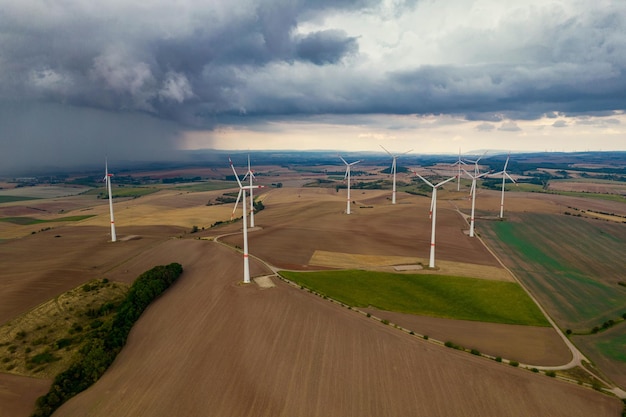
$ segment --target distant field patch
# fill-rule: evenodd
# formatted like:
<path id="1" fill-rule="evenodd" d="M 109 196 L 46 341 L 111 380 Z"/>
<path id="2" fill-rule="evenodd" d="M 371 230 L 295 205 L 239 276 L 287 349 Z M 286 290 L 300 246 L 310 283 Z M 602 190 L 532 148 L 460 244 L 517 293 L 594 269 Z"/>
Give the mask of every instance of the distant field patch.
<path id="1" fill-rule="evenodd" d="M 589 220 L 572 216 L 549 214 L 519 213 L 514 221 L 500 222 L 485 222 L 481 228 L 483 235 L 513 272 L 530 288 L 561 326 L 573 329 L 587 329 L 622 314 L 626 308 L 626 289 L 616 284 L 624 276 L 623 255 L 626 251 L 626 225 Z"/>
<path id="2" fill-rule="evenodd" d="M 88 218 L 94 217 L 96 215 L 80 215 L 76 216 L 69 216 L 53 219 L 46 220 L 29 217 L 10 217 L 0 218 L 0 222 L 7 222 L 20 225 L 29 225 L 42 223 L 63 222 L 74 222 L 84 220 Z"/>
<path id="3" fill-rule="evenodd" d="M 232 182 L 214 181 L 205 182 L 195 183 L 191 185 L 182 185 L 178 186 L 168 187 L 168 189 L 174 189 L 183 191 L 194 192 L 198 192 L 213 191 L 233 188 L 237 186 L 237 184 Z"/>
<path id="4" fill-rule="evenodd" d="M 549 325 L 540 310 L 517 283 L 440 275 L 406 274 L 353 270 L 346 271 L 301 272 L 281 271 L 281 275 L 292 281 L 354 307 L 372 307 L 382 310 L 411 314 L 454 319 L 510 324 L 541 326 Z"/>
<path id="5" fill-rule="evenodd" d="M 5 195 L 0 195 L 0 204 L 5 203 L 20 201 L 35 200 L 39 198 L 35 197 L 17 196 Z"/>
<path id="6" fill-rule="evenodd" d="M 161 188 L 151 187 L 112 187 L 112 198 L 135 198 L 151 194 L 159 191 Z M 102 188 L 95 188 L 88 191 L 83 195 L 98 195 L 102 198 L 108 198 L 108 193 L 104 187 Z"/>
<path id="7" fill-rule="evenodd" d="M 9 189 L 4 189 L 0 190 L 0 196 L 5 197 L 5 196 L 16 197 L 41 198 L 52 198 L 68 196 L 81 194 L 89 189 L 88 187 L 77 186 L 49 185 L 38 185 L 36 186 L 28 186 Z"/>
<path id="8" fill-rule="evenodd" d="M 606 340 L 599 341 L 596 345 L 598 351 L 603 355 L 613 360 L 621 362 L 626 362 L 626 349 L 624 348 L 626 345 L 626 334 L 621 334 Z"/>

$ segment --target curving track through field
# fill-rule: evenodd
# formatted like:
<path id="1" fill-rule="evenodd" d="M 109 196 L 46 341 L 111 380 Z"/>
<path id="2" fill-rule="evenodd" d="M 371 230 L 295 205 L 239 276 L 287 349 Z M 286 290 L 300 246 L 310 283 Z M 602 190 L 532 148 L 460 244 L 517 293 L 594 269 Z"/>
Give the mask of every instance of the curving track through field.
<path id="1" fill-rule="evenodd" d="M 432 345 L 384 325 L 375 323 L 361 315 L 278 281 L 273 289 L 262 289 L 255 285 L 240 286 L 241 256 L 216 242 L 196 240 L 172 240 L 152 250 L 151 256 L 166 262 L 176 259 L 186 268 L 183 276 L 165 295 L 148 308 L 132 331 L 127 345 L 112 366 L 95 385 L 63 406 L 54 416 L 153 416 L 192 415 L 228 416 L 478 416 L 618 416 L 623 405 L 617 400 L 593 391 L 491 361 Z M 261 264 L 252 260 L 253 275 L 267 272 Z M 124 268 L 142 267 L 128 263 Z"/>

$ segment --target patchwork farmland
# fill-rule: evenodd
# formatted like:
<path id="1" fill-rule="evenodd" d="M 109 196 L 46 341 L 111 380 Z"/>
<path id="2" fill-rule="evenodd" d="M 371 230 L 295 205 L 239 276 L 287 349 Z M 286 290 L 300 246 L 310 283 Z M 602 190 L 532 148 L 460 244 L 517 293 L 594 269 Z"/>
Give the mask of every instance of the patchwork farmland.
<path id="1" fill-rule="evenodd" d="M 611 388 L 611 381 L 626 386 L 620 366 L 625 327 L 619 322 L 592 335 L 581 334 L 626 312 L 619 257 L 624 251 L 624 228 L 619 224 L 564 214 L 573 207 L 603 211 L 621 207 L 617 202 L 543 193 L 509 192 L 506 221 L 490 221 L 499 206 L 499 192 L 480 189 L 477 230 L 498 258 L 478 240 L 467 237 L 468 200 L 464 191 L 458 192 L 454 183 L 439 192 L 437 234 L 437 269 L 426 269 L 430 238 L 429 196 L 399 192 L 397 205 L 390 205 L 389 189 L 366 189 L 368 180 L 377 187 L 389 187 L 379 165 L 362 166 L 363 189 L 353 189 L 352 215 L 345 216 L 345 190 L 326 173 L 338 169 L 331 163 L 309 168 L 266 165 L 258 180 L 268 187 L 254 196 L 266 209 L 255 214 L 256 227 L 249 231 L 252 277 L 264 277 L 264 285 L 241 285 L 241 221 L 229 222 L 233 206 L 219 201 L 235 188 L 222 181 L 229 173 L 227 167 L 197 171 L 191 169 L 164 175 L 220 174 L 210 180 L 177 185 L 150 184 L 151 193 L 126 191 L 114 200 L 119 242 L 108 243 L 108 204 L 97 196 L 101 189 L 80 195 L 54 196 L 22 201 L 9 197 L 0 203 L 0 289 L 0 325 L 9 326 L 36 306 L 64 299 L 61 295 L 94 279 L 128 283 L 155 265 L 179 261 L 185 270 L 179 281 L 144 312 L 112 367 L 93 386 L 64 405 L 54 416 L 167 415 L 201 415 L 209 409 L 217 415 L 301 416 L 378 415 L 439 416 L 455 415 L 516 416 L 618 416 L 623 404 L 614 397 L 589 388 L 599 382 L 578 367 L 569 373 L 559 369 L 574 360 L 571 350 L 514 282 L 518 277 L 562 328 L 574 331 L 570 337 L 601 370 L 598 389 Z M 0 373 L 0 416 L 29 416 L 35 399 L 51 384 L 50 376 L 36 373 L 32 382 L 16 374 Z M 303 277 L 350 275 L 350 285 L 329 285 L 323 294 L 356 307 L 350 309 L 276 278 L 274 271 L 288 268 Z M 11 348 L 17 342 L 0 347 L 0 371 L 14 364 Z M 441 346 L 444 340 L 478 353 L 474 355 Z M 415 332 L 409 333 L 377 321 L 374 316 Z M 548 376 L 578 378 L 585 387 Z M 580 232 L 593 237 L 575 245 Z M 516 274 L 514 278 L 500 264 L 501 259 Z M 379 302 L 388 289 L 392 302 Z M 33 343 L 27 333 L 20 339 Z M 422 192 L 414 183 L 411 191 Z"/>

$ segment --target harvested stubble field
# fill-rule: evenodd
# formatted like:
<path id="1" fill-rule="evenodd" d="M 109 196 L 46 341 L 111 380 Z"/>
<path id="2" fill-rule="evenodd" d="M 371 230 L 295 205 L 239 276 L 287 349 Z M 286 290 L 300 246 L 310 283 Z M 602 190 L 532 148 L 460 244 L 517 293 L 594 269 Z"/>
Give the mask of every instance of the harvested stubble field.
<path id="1" fill-rule="evenodd" d="M 9 267 L 0 272 L 0 323 L 66 290 L 95 277 L 129 282 L 158 263 L 181 262 L 186 270 L 180 282 L 147 311 L 132 334 L 128 346 L 102 381 L 67 405 L 60 415 L 201 415 L 213 409 L 216 415 L 522 415 L 618 415 L 621 403 L 597 393 L 489 361 L 431 345 L 279 282 L 271 289 L 236 285 L 241 278 L 241 255 L 215 243 L 197 240 L 170 240 L 170 236 L 184 236 L 187 228 L 168 226 L 168 216 L 179 213 L 177 207 L 203 212 L 207 222 L 229 219 L 232 206 L 205 206 L 208 194 L 164 192 L 116 203 L 119 243 L 112 245 L 108 240 L 108 225 L 106 202 L 91 198 L 92 205 L 82 209 L 100 214 L 95 218 L 0 244 L 0 263 Z M 325 250 L 388 256 L 427 257 L 429 232 L 428 198 L 399 194 L 397 207 L 389 205 L 387 191 L 355 192 L 354 216 L 345 216 L 345 195 L 332 189 L 303 189 L 274 189 L 262 197 L 267 209 L 255 216 L 262 229 L 251 233 L 251 253 L 271 258 L 270 262 L 307 269 L 316 247 Z M 438 229 L 438 259 L 465 260 L 468 253 L 480 264 L 495 268 L 499 266 L 487 251 L 463 235 L 464 222 L 455 210 L 439 210 L 442 227 Z M 0 375 L 0 415 L 26 416 L 31 408 L 23 406 L 42 392 L 50 381 L 17 379 Z M 240 223 L 185 236 L 211 236 L 240 230 Z M 269 272 L 254 260 L 251 264 L 253 277 Z M 456 342 L 455 332 L 468 333 L 466 328 L 452 326 L 450 338 Z M 151 226 L 130 226 L 144 220 L 144 210 Z M 518 343 L 503 331 L 498 337 Z M 267 238 L 252 241 L 265 231 Z M 124 204 L 135 217 L 124 214 Z M 179 222 L 189 222 L 182 213 Z M 227 238 L 236 244 L 237 236 Z"/>
<path id="2" fill-rule="evenodd" d="M 386 199 L 388 191 L 359 191 L 354 195 L 356 201 L 367 206 L 372 202 L 382 202 L 372 208 L 360 208 L 362 204 L 355 204 L 354 213 L 349 216 L 344 214 L 345 201 L 341 201 L 342 195 L 333 189 L 313 188 L 300 188 L 295 198 L 291 189 L 274 189 L 264 195 L 266 209 L 255 216 L 255 222 L 259 229 L 249 233 L 250 253 L 257 256 L 282 269 L 305 270 L 314 270 L 346 267 L 346 260 L 378 261 L 378 265 L 361 264 L 360 268 L 380 269 L 390 259 L 396 259 L 402 263 L 409 260 L 424 261 L 428 256 L 430 233 L 430 222 L 428 218 L 429 198 L 404 194 L 398 194 L 398 204 L 394 207 Z M 459 275 L 466 276 L 470 273 L 478 277 L 508 281 L 510 276 L 479 240 L 470 238 L 463 232 L 467 225 L 457 211 L 445 208 L 438 210 L 437 249 L 437 261 L 442 268 L 434 273 L 448 272 L 458 273 L 465 261 L 471 259 L 475 264 Z M 242 247 L 240 223 L 209 230 L 205 235 L 215 235 L 237 232 L 220 240 Z M 546 343 L 562 344 L 553 329 L 547 332 L 537 332 L 536 337 L 542 338 L 548 334 Z M 462 335 L 468 333 L 460 327 L 446 326 L 447 339 L 455 340 L 457 336 L 456 329 Z M 515 340 L 516 325 L 510 329 L 511 341 Z M 539 354 L 535 350 L 527 354 L 536 359 Z M 493 339 L 484 339 L 483 346 L 487 347 Z M 454 197 L 457 192 L 447 193 L 448 198 Z M 338 259 L 342 261 L 342 265 L 334 264 Z M 421 273 L 431 273 L 427 268 Z M 525 344 L 530 348 L 534 345 Z"/>
<path id="3" fill-rule="evenodd" d="M 590 180 L 551 180 L 547 189 L 557 191 L 564 191 L 579 192 L 603 194 L 609 194 L 626 195 L 626 183 L 622 183 L 614 181 Z"/>
<path id="4" fill-rule="evenodd" d="M 104 277 L 110 269 L 140 254 L 149 247 L 156 245 L 174 235 L 181 232 L 180 228 L 168 227 L 140 227 L 126 228 L 123 233 L 140 236 L 142 238 L 118 242 L 114 244 L 108 243 L 108 227 L 75 226 L 67 225 L 19 239 L 0 242 L 0 264 L 4 267 L 0 268 L 0 324 L 4 323 L 51 298 L 92 279 Z"/>
<path id="5" fill-rule="evenodd" d="M 619 401 L 593 391 L 491 361 L 430 344 L 279 281 L 273 289 L 236 285 L 241 269 L 241 258 L 227 248 L 212 242 L 193 240 L 173 240 L 160 248 L 186 265 L 182 278 L 146 311 L 131 333 L 127 345 L 110 369 L 96 385 L 64 405 L 54 416 L 135 416 L 205 415 L 209 410 L 212 415 L 245 416 L 345 416 L 349 415 L 430 416 L 537 416 L 616 416 L 622 407 Z"/>
<path id="6" fill-rule="evenodd" d="M 293 189 L 273 189 L 263 202 L 268 207 L 255 218 L 256 224 L 262 228 L 249 235 L 250 252 L 274 265 L 286 269 L 308 269 L 321 266 L 310 264 L 316 250 L 367 255 L 414 257 L 428 260 L 430 244 L 430 221 L 428 215 L 430 199 L 426 197 L 403 195 L 395 206 L 387 203 L 372 206 L 371 202 L 378 202 L 387 195 L 387 191 L 367 191 L 359 190 L 352 195 L 356 203 L 351 207 L 352 215 L 345 215 L 345 191 L 337 193 L 334 189 L 303 188 L 298 191 L 298 197 L 293 198 Z M 437 247 L 437 259 L 465 262 L 470 258 L 475 265 L 499 266 L 496 260 L 480 242 L 467 237 L 463 232 L 467 225 L 455 210 L 444 207 L 438 210 Z M 242 247 L 242 239 L 240 235 L 225 237 L 224 241 Z M 210 233 L 235 232 L 241 225 L 230 225 Z"/>

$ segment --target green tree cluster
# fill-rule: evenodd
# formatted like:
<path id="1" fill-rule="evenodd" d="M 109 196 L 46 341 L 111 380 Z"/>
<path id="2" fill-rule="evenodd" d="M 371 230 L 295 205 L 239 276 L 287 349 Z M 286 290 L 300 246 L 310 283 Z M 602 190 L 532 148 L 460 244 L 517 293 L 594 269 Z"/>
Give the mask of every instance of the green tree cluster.
<path id="1" fill-rule="evenodd" d="M 129 333 L 132 327 L 149 304 L 174 283 L 182 273 L 182 266 L 176 262 L 168 265 L 155 267 L 139 276 L 131 287 L 112 320 L 101 324 L 89 337 L 81 348 L 75 360 L 67 369 L 56 376 L 48 393 L 38 399 L 33 417 L 40 417 L 49 416 L 61 405 L 75 395 L 86 389 L 99 379 L 113 361 L 125 344 Z"/>

